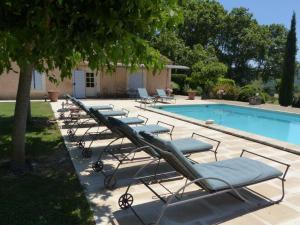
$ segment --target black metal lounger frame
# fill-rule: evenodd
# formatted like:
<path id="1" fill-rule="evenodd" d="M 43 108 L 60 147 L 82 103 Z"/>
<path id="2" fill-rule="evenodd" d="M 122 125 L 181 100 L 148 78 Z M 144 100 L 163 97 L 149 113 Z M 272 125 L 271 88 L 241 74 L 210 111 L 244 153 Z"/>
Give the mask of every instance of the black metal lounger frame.
<path id="1" fill-rule="evenodd" d="M 178 205 L 182 205 L 194 201 L 203 199 L 217 195 L 227 193 L 236 198 L 244 202 L 252 204 L 253 203 L 248 200 L 240 193 L 238 189 L 246 189 L 250 192 L 268 201 L 270 203 L 262 207 L 266 207 L 271 205 L 280 203 L 284 199 L 285 193 L 285 188 L 284 183 L 286 180 L 286 176 L 289 169 L 290 165 L 256 153 L 243 149 L 240 155 L 241 158 L 246 153 L 254 155 L 273 162 L 277 163 L 285 167 L 285 169 L 282 176 L 277 177 L 258 182 L 248 185 L 238 187 L 234 187 L 225 180 L 219 178 L 211 177 L 204 177 L 193 180 L 189 182 L 187 178 L 185 184 L 181 187 L 175 192 L 171 191 L 163 185 L 161 185 L 170 195 L 168 199 L 166 199 L 155 191 L 150 185 L 153 184 L 153 180 L 156 180 L 155 184 L 165 182 L 166 182 L 170 179 L 165 177 L 170 174 L 177 174 L 179 177 L 184 178 L 180 173 L 176 171 L 172 171 L 167 173 L 156 174 L 156 168 L 153 175 L 144 176 L 140 176 L 141 173 L 152 164 L 160 161 L 159 158 L 154 159 L 139 169 L 132 179 L 132 183 L 128 185 L 128 186 L 124 194 L 120 196 L 118 203 L 121 209 L 131 209 L 131 210 L 142 224 L 146 225 L 143 219 L 138 214 L 132 206 L 134 200 L 132 195 L 128 193 L 130 188 L 134 183 L 139 182 L 143 184 L 156 196 L 165 204 L 156 222 L 151 224 L 159 225 L 159 224 L 165 213 L 168 208 L 173 207 Z M 266 182 L 274 179 L 279 179 L 281 182 L 281 196 L 278 200 L 273 200 L 270 198 L 249 188 L 251 186 L 256 184 Z M 186 188 L 193 184 L 195 184 L 207 192 L 208 194 L 182 200 L 182 197 L 184 193 Z M 228 188 L 217 191 L 213 191 L 209 189 L 203 185 L 202 181 L 211 179 L 220 181 L 228 185 Z M 150 143 L 149 147 L 152 146 Z"/>
<path id="2" fill-rule="evenodd" d="M 65 113 L 69 111 L 69 107 L 73 105 L 73 103 L 69 103 L 69 99 L 71 102 L 72 97 L 68 94 L 65 94 L 64 97 L 65 102 L 62 102 L 62 106 L 61 111 L 59 115 L 59 119 L 64 120 L 66 119 L 65 114 Z"/>
<path id="3" fill-rule="evenodd" d="M 85 157 L 89 157 L 91 153 L 91 148 L 93 143 L 97 140 L 101 140 L 104 133 L 110 130 L 116 137 L 105 147 L 103 151 L 104 151 L 110 148 L 112 144 L 121 139 L 121 145 L 123 142 L 124 137 L 122 136 L 121 136 L 109 128 L 107 127 L 103 130 L 99 132 L 99 128 L 102 126 L 105 126 L 105 124 L 91 113 L 95 119 L 99 126 L 98 127 L 97 132 L 90 132 L 90 129 L 94 128 L 92 127 L 88 128 L 85 132 L 81 138 L 77 143 L 77 144 L 82 150 L 82 155 Z M 85 140 L 84 140 L 89 134 L 91 138 L 90 139 L 89 145 L 86 147 L 85 146 Z M 142 124 L 146 125 L 148 118 L 141 115 L 137 115 L 137 118 L 141 118 L 145 119 L 144 123 Z M 141 125 L 139 124 L 133 124 L 136 125 Z"/>
<path id="4" fill-rule="evenodd" d="M 105 126 L 105 125 L 98 120 L 89 110 L 85 109 L 83 109 L 85 112 L 90 118 L 82 123 L 83 124 L 89 122 L 90 120 L 94 120 L 97 124 L 97 131 L 95 132 L 90 132 L 90 130 L 94 127 L 95 127 L 92 123 L 90 127 L 88 127 L 88 128 L 77 142 L 78 147 L 84 149 L 85 147 L 85 142 L 86 136 L 90 135 L 90 136 L 94 135 L 98 136 L 109 130 L 108 128 L 105 129 L 99 132 L 100 127 Z M 129 110 L 122 108 L 122 112 L 123 111 L 127 113 L 123 116 L 125 117 L 128 117 L 129 113 Z M 74 133 L 76 133 L 76 130 L 81 127 L 79 126 L 78 126 Z M 123 117 L 122 115 L 121 117 Z M 93 140 L 94 142 L 94 139 Z"/>
<path id="5" fill-rule="evenodd" d="M 122 139 L 121 146 L 124 138 L 128 138 L 124 134 L 120 135 L 114 139 L 101 151 L 99 156 L 96 162 L 93 163 L 92 167 L 95 172 L 101 172 L 104 177 L 104 186 L 107 188 L 112 189 L 115 187 L 117 180 L 116 181 L 116 176 L 117 172 L 122 164 L 127 160 L 131 160 L 130 161 L 134 160 L 136 152 L 142 151 L 150 147 L 146 146 L 136 146 L 128 148 L 120 147 L 122 148 L 115 148 L 111 147 L 115 142 L 121 139 Z M 106 173 L 108 172 L 103 171 L 104 167 L 104 162 L 103 164 L 102 158 L 106 155 L 110 155 L 119 162 L 116 168 L 114 168 L 112 173 L 108 174 Z M 156 135 L 164 133 L 170 134 L 169 135 L 172 140 L 173 129 L 174 131 L 175 126 L 161 121 L 157 121 L 156 125 L 163 124 L 164 124 L 171 127 L 171 130 L 168 132 L 164 132 L 156 133 Z M 129 150 L 127 149 L 133 149 L 129 152 L 125 154 L 121 152 L 123 151 L 121 150 Z M 132 155 L 131 159 L 129 157 Z M 121 155 L 121 157 L 118 156 Z"/>
<path id="6" fill-rule="evenodd" d="M 87 109 L 77 100 L 74 98 L 70 98 L 70 99 L 80 110 L 85 112 L 88 117 L 89 118 L 83 118 L 79 116 L 77 118 L 70 126 L 72 127 L 70 128 L 69 128 L 67 132 L 69 137 L 72 138 L 74 137 L 78 129 L 82 127 L 86 124 L 92 120 L 96 121 L 98 124 L 97 131 L 95 132 L 89 132 L 94 126 L 94 124 L 91 124 L 80 139 L 77 142 L 78 147 L 82 149 L 82 155 L 85 157 L 90 157 L 90 151 L 87 151 L 91 148 L 87 149 L 85 147 L 85 143 L 84 139 L 85 139 L 87 135 L 94 135 L 98 136 L 107 131 L 108 129 L 102 130 L 104 131 L 99 132 L 99 130 L 102 125 L 103 124 L 98 123 L 97 120 L 93 114 Z M 122 111 L 126 112 L 125 117 L 128 117 L 129 112 L 127 109 L 123 108 L 122 107 Z M 115 107 L 114 106 L 110 104 L 109 105 L 113 108 Z M 75 127 L 75 129 L 71 129 L 74 127 Z"/>
<path id="7" fill-rule="evenodd" d="M 66 104 L 65 102 L 64 106 L 68 107 L 67 108 L 66 112 L 67 111 L 70 111 L 70 113 L 68 117 L 65 116 L 65 111 L 62 112 L 61 111 L 60 118 L 61 119 L 63 119 L 66 124 L 75 120 L 77 120 L 80 115 L 80 110 L 81 110 L 78 105 L 78 100 L 75 98 L 69 95 L 66 95 L 65 98 Z M 71 108 L 74 107 L 74 106 L 78 108 L 78 111 L 74 110 L 76 111 L 72 112 Z M 70 103 L 69 104 L 69 99 L 72 102 Z M 61 107 L 64 108 L 63 106 Z M 63 105 L 63 103 L 61 104 Z M 113 105 L 112 106 L 113 108 Z"/>
<path id="8" fill-rule="evenodd" d="M 79 115 L 81 115 L 79 112 L 76 120 L 73 121 L 73 124 L 72 124 L 70 129 L 68 129 L 68 134 L 70 137 L 74 137 L 78 129 L 92 120 L 95 120 L 95 117 L 90 113 L 89 109 L 85 108 L 83 104 L 76 99 L 74 98 L 71 99 L 71 100 L 80 110 L 81 111 L 85 112 L 86 116 L 84 117 Z M 129 111 L 123 108 L 122 107 L 122 111 L 126 112 L 126 115 L 123 116 L 127 117 L 129 113 Z M 109 104 L 113 109 L 114 107 L 114 105 L 110 104 Z M 92 125 L 88 128 L 90 129 L 94 126 Z M 80 144 L 78 141 L 78 146 L 80 146 Z M 75 129 L 72 129 L 72 127 L 75 127 Z M 85 117 L 87 116 L 88 118 Z M 83 122 L 82 120 L 83 118 Z"/>

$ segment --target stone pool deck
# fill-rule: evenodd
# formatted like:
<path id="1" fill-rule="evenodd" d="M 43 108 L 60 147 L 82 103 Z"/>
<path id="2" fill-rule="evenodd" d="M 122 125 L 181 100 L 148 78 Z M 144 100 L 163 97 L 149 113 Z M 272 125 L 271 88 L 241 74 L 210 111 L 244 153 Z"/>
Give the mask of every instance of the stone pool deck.
<path id="1" fill-rule="evenodd" d="M 253 205 L 248 205 L 228 195 L 222 195 L 205 200 L 199 201 L 169 210 L 162 224 L 214 224 L 218 223 L 231 225 L 242 224 L 266 224 L 300 224 L 300 156 L 298 155 L 235 136 L 186 121 L 139 108 L 140 104 L 132 100 L 95 100 L 82 100 L 89 105 L 114 104 L 116 108 L 124 108 L 130 111 L 129 116 L 143 115 L 149 118 L 148 124 L 155 123 L 159 120 L 175 125 L 173 137 L 177 138 L 190 136 L 194 132 L 222 141 L 218 153 L 218 160 L 233 158 L 240 155 L 243 148 L 287 163 L 291 165 L 285 184 L 286 188 L 285 198 L 280 204 L 256 210 Z M 67 128 L 62 121 L 58 120 L 60 128 L 80 181 L 84 187 L 86 196 L 94 212 L 96 224 L 141 224 L 130 210 L 121 210 L 118 205 L 118 199 L 125 191 L 129 179 L 139 167 L 148 162 L 146 154 L 141 152 L 136 155 L 137 160 L 133 162 L 126 162 L 119 172 L 117 188 L 111 191 L 104 188 L 102 174 L 93 172 L 92 165 L 101 150 L 111 139 L 96 141 L 93 145 L 93 155 L 90 159 L 82 158 L 81 152 L 67 136 Z M 129 191 L 134 197 L 134 207 L 146 223 L 155 222 L 163 205 L 143 184 L 136 184 Z M 275 180 L 253 186 L 254 190 L 274 198 L 280 197 L 281 183 Z M 192 159 L 200 163 L 214 161 L 213 154 L 209 152 L 191 155 Z M 196 104 L 225 102 L 216 100 L 208 101 L 199 100 L 189 101 L 184 97 L 178 96 L 176 104 Z M 175 191 L 183 185 L 186 180 L 175 180 L 164 184 L 171 190 Z M 290 110 L 300 114 L 300 109 L 293 109 L 270 105 L 262 105 L 261 107 L 278 110 Z M 118 164 L 115 159 L 105 158 L 105 165 L 110 169 Z M 58 115 L 57 111 L 61 106 L 61 101 L 51 104 L 54 112 Z M 162 194 L 168 194 L 161 186 L 156 185 L 155 188 Z M 262 160 L 279 169 L 284 169 L 276 163 Z M 80 128 L 76 134 L 82 135 L 86 128 Z M 295 150 L 300 152 L 300 147 L 291 145 Z M 188 192 L 193 194 L 196 187 L 192 187 Z M 264 201 L 252 196 L 253 201 Z M 229 102 L 231 104 L 243 104 L 245 103 Z M 167 135 L 160 136 L 168 139 Z M 281 141 L 280 145 L 287 144 Z M 259 158 L 250 156 L 255 159 Z"/>

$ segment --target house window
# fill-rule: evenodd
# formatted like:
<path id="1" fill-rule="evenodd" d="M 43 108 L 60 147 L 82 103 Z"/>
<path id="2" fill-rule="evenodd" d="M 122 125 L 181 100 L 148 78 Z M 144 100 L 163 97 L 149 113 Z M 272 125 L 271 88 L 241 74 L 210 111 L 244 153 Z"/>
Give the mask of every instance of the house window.
<path id="1" fill-rule="evenodd" d="M 94 73 L 86 73 L 86 86 L 87 88 L 91 88 L 95 87 L 95 78 Z"/>
<path id="2" fill-rule="evenodd" d="M 39 71 L 34 71 L 32 72 L 32 76 L 31 89 L 34 90 L 43 90 L 43 74 L 38 72 Z"/>

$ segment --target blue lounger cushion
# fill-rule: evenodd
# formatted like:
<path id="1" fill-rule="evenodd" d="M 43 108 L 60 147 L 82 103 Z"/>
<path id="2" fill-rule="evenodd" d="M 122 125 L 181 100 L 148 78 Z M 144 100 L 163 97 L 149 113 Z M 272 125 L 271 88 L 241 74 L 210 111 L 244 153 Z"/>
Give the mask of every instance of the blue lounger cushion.
<path id="1" fill-rule="evenodd" d="M 136 117 L 125 117 L 127 118 L 123 118 L 119 119 L 120 121 L 124 123 L 129 125 L 132 124 L 140 124 L 144 123 L 144 120 Z"/>
<path id="2" fill-rule="evenodd" d="M 213 177 L 222 179 L 226 181 L 234 187 L 240 187 L 249 185 L 257 183 L 263 181 L 281 176 L 282 172 L 277 169 L 259 161 L 250 159 L 245 157 L 238 157 L 230 159 L 215 162 L 200 164 L 193 164 L 194 169 L 196 170 L 200 177 Z M 211 190 L 215 190 L 215 191 L 227 188 L 229 188 L 227 184 L 216 180 L 206 180 L 203 182 L 205 186 Z"/>
<path id="3" fill-rule="evenodd" d="M 181 139 L 177 139 L 170 141 L 174 145 L 184 154 L 194 153 L 199 152 L 211 150 L 213 147 L 212 145 L 192 138 L 183 138 Z"/>
<path id="4" fill-rule="evenodd" d="M 113 116 L 125 116 L 126 114 L 126 112 L 122 111 L 112 110 L 108 110 L 110 111 L 104 111 L 98 112 L 101 114 L 106 117 Z"/>
<path id="5" fill-rule="evenodd" d="M 145 99 L 154 99 L 154 97 L 148 95 L 148 93 L 146 89 L 144 88 L 138 88 L 138 93 L 140 98 Z"/>
<path id="6" fill-rule="evenodd" d="M 89 109 L 90 108 L 92 108 L 96 110 L 111 110 L 114 108 L 110 105 L 101 105 L 95 106 L 89 105 L 85 105 L 85 107 Z"/>
<path id="7" fill-rule="evenodd" d="M 154 134 L 165 133 L 170 132 L 170 129 L 167 128 L 159 125 L 151 124 L 149 125 L 145 125 L 134 127 L 133 128 L 134 131 L 138 133 L 141 132 L 146 132 Z"/>
<path id="8" fill-rule="evenodd" d="M 156 90 L 158 95 L 160 98 L 169 99 L 174 99 L 174 97 L 170 96 L 169 97 L 163 89 L 158 89 Z"/>
<path id="9" fill-rule="evenodd" d="M 164 149 L 167 150 L 173 146 L 176 146 L 176 149 L 182 153 L 185 154 L 207 151 L 212 149 L 213 147 L 212 145 L 192 138 L 184 138 L 172 140 L 168 141 L 169 140 L 164 140 L 159 137 L 149 134 L 146 132 L 140 132 L 141 136 L 143 137 L 152 144 Z"/>
<path id="10" fill-rule="evenodd" d="M 147 133 L 141 132 L 141 136 L 154 145 L 165 151 L 172 153 L 173 158 L 168 161 L 173 167 L 178 169 L 184 176 L 191 180 L 210 177 L 217 178 L 224 180 L 234 187 L 237 188 L 246 186 L 278 177 L 282 175 L 281 171 L 262 162 L 244 157 L 239 157 L 231 159 L 209 163 L 197 164 L 192 163 L 189 159 L 185 157 L 181 149 L 172 142 L 170 141 L 165 141 Z M 208 189 L 212 191 L 216 191 L 230 188 L 225 182 L 212 179 L 207 179 L 198 184 L 203 185 Z"/>

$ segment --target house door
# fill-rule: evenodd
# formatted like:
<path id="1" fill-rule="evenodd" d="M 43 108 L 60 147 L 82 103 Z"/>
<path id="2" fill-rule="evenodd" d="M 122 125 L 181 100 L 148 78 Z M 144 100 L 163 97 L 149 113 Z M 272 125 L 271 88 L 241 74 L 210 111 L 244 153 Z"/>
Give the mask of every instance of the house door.
<path id="1" fill-rule="evenodd" d="M 128 87 L 127 85 L 128 90 L 128 94 L 132 96 L 137 94 L 137 89 L 139 88 L 143 88 L 144 86 L 144 79 L 143 72 L 141 71 L 129 75 L 128 78 Z"/>
<path id="2" fill-rule="evenodd" d="M 74 97 L 79 98 L 84 98 L 86 97 L 85 82 L 85 72 L 80 70 L 75 70 L 73 74 L 73 93 Z"/>
<path id="3" fill-rule="evenodd" d="M 85 81 L 86 87 L 86 96 L 89 97 L 95 97 L 97 96 L 96 83 L 96 78 L 94 73 L 86 73 L 86 83 Z"/>

